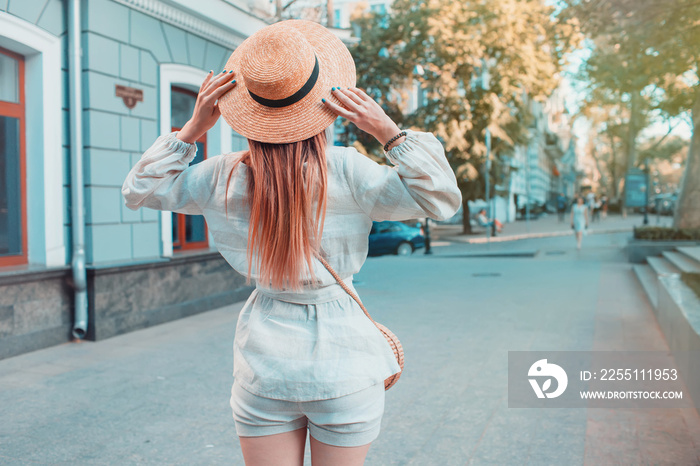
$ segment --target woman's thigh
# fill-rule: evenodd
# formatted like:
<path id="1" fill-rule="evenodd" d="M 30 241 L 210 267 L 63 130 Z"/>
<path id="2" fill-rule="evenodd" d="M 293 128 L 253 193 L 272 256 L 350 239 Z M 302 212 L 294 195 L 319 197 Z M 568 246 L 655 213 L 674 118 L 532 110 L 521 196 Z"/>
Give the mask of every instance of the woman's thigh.
<path id="1" fill-rule="evenodd" d="M 354 447 L 344 447 L 329 445 L 319 441 L 310 435 L 311 462 L 313 466 L 360 466 L 364 464 L 366 456 L 371 445 L 371 442 L 365 445 Z"/>
<path id="2" fill-rule="evenodd" d="M 307 432 L 307 428 L 303 427 L 294 431 L 256 437 L 239 437 L 241 448 L 246 466 L 267 466 L 271 465 L 282 466 L 302 466 L 303 463 Z"/>

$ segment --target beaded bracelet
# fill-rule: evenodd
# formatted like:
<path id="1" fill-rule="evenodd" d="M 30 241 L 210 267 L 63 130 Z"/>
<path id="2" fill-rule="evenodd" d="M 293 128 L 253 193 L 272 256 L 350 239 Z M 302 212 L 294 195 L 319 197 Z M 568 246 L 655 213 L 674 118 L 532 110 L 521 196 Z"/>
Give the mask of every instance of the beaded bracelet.
<path id="1" fill-rule="evenodd" d="M 406 136 L 406 131 L 402 131 L 396 135 L 387 142 L 384 147 L 384 152 L 388 152 L 390 145 L 394 142 L 402 137 Z"/>

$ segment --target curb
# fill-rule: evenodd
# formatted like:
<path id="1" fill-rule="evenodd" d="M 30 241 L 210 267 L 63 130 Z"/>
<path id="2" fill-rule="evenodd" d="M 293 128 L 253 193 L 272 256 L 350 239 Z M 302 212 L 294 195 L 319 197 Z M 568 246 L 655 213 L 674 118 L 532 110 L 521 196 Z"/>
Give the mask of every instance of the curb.
<path id="1" fill-rule="evenodd" d="M 554 232 L 530 233 L 515 235 L 490 237 L 490 239 L 485 237 L 469 238 L 464 238 L 457 236 L 450 236 L 440 237 L 441 240 L 471 244 L 481 244 L 503 242 L 514 241 L 526 239 L 556 237 L 568 236 L 572 235 L 572 231 L 556 231 Z M 631 228 L 618 228 L 616 229 L 594 230 L 589 230 L 587 234 L 605 234 L 631 232 Z"/>

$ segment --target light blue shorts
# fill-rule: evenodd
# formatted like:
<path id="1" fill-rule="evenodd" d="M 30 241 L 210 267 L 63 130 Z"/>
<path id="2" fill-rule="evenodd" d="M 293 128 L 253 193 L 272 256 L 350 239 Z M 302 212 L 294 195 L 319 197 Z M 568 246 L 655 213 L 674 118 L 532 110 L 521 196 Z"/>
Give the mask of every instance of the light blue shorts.
<path id="1" fill-rule="evenodd" d="M 251 437 L 264 436 L 288 432 L 307 427 L 311 436 L 323 443 L 335 446 L 351 447 L 365 445 L 375 440 L 379 436 L 380 425 L 384 410 L 385 390 L 383 382 L 357 392 L 340 397 L 324 400 L 300 402 L 280 400 L 258 396 L 246 390 L 234 381 L 230 402 L 232 409 L 237 434 L 241 437 Z"/>

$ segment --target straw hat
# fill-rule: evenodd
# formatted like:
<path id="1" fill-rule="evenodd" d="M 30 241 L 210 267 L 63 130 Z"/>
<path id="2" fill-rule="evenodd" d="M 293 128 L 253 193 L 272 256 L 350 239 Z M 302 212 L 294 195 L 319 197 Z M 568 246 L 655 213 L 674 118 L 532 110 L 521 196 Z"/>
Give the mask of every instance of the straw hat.
<path id="1" fill-rule="evenodd" d="M 335 35 L 319 24 L 310 21 L 288 20 L 265 27 L 246 39 L 233 53 L 225 65 L 225 70 L 233 70 L 236 75 L 237 85 L 219 100 L 219 108 L 224 119 L 236 132 L 249 139 L 271 143 L 286 143 L 304 140 L 321 132 L 335 121 L 337 116 L 322 103 L 322 98 L 339 103 L 331 94 L 331 87 L 346 87 L 355 86 L 356 74 L 354 62 L 348 49 Z"/>

